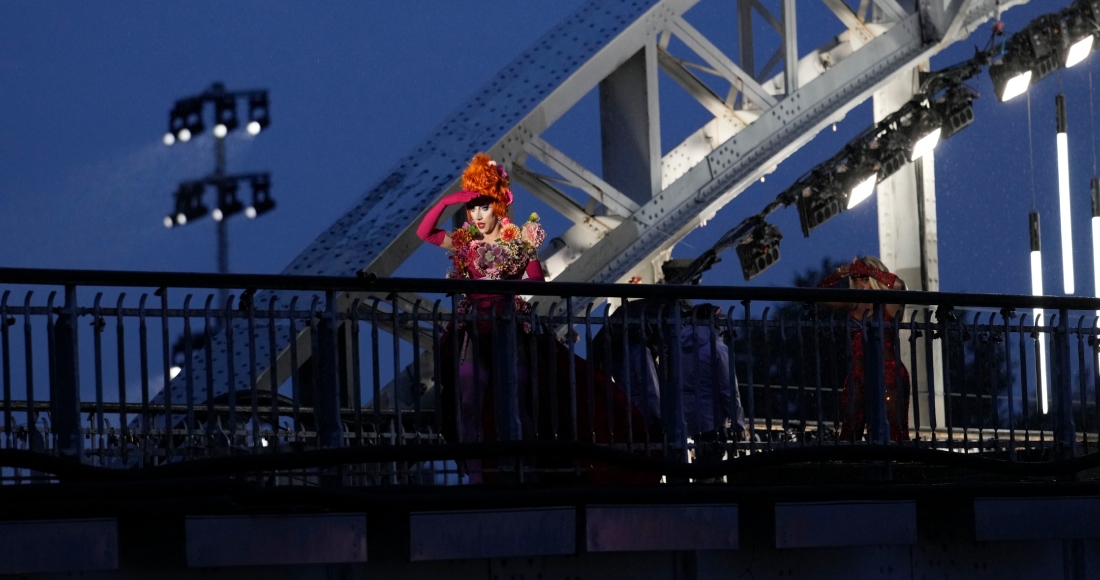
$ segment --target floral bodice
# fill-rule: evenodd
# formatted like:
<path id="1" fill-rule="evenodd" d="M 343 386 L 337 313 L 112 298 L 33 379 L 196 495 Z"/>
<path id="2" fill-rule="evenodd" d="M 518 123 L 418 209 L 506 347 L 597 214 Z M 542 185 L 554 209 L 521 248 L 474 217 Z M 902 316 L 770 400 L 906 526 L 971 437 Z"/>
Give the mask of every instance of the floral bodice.
<path id="1" fill-rule="evenodd" d="M 529 262 L 537 259 L 537 251 L 545 240 L 545 232 L 538 223 L 539 217 L 534 212 L 522 226 L 514 224 L 507 218 L 502 218 L 502 229 L 500 237 L 495 241 L 485 240 L 476 227 L 467 224 L 451 233 L 450 239 L 455 249 L 451 256 L 453 270 L 447 276 L 456 278 L 495 279 L 512 280 L 519 279 L 523 274 Z"/>

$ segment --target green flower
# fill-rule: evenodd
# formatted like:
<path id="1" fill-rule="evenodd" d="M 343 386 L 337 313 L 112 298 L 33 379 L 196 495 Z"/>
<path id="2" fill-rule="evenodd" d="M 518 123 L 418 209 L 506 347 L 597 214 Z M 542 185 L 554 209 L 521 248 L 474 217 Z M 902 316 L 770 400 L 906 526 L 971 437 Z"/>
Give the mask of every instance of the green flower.
<path id="1" fill-rule="evenodd" d="M 532 212 L 528 218 L 529 222 L 537 222 L 541 219 L 540 218 L 537 213 L 533 212 Z"/>

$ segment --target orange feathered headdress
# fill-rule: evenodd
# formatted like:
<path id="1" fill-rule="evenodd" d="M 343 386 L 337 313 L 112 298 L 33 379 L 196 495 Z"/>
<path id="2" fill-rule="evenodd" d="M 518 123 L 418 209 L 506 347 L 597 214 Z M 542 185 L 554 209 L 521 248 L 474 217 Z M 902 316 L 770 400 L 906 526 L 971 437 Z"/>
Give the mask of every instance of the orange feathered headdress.
<path id="1" fill-rule="evenodd" d="M 507 207 L 512 203 L 513 198 L 510 188 L 510 180 L 503 166 L 498 164 L 487 155 L 483 153 L 478 153 L 473 158 L 463 173 L 462 178 L 462 186 L 464 190 L 475 192 L 492 199 Z"/>

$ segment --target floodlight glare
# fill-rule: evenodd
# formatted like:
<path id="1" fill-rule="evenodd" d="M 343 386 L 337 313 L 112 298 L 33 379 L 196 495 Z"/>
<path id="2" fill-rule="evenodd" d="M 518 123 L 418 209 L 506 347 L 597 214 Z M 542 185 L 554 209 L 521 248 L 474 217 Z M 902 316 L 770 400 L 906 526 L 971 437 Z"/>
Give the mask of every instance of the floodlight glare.
<path id="1" fill-rule="evenodd" d="M 182 213 L 178 213 L 176 217 L 176 222 L 180 225 L 186 225 L 188 220 L 187 219 L 186 215 Z"/>
<path id="2" fill-rule="evenodd" d="M 171 132 L 166 132 L 163 137 L 163 142 L 166 146 L 170 146 L 174 144 L 176 140 L 175 135 Z"/>
<path id="3" fill-rule="evenodd" d="M 248 99 L 249 103 L 249 109 L 248 114 L 249 122 L 246 126 L 247 132 L 252 135 L 257 135 L 270 124 L 268 96 L 266 92 L 257 92 L 249 95 Z"/>
<path id="4" fill-rule="evenodd" d="M 243 204 L 238 200 L 237 193 L 239 188 L 238 183 L 236 178 L 229 178 L 221 181 L 217 183 L 218 197 L 218 207 L 212 212 L 212 216 L 215 221 L 220 221 L 239 212 L 243 209 Z"/>
<path id="5" fill-rule="evenodd" d="M 178 137 L 178 141 L 186 143 L 191 139 L 192 135 L 190 129 L 184 128 L 179 130 Z"/>
<path id="6" fill-rule="evenodd" d="M 1094 43 L 1094 36 L 1090 35 L 1073 43 L 1068 50 L 1064 66 L 1069 68 L 1085 60 L 1091 51 Z"/>
<path id="7" fill-rule="evenodd" d="M 215 137 L 220 139 L 226 137 L 228 132 L 228 128 L 224 124 L 218 123 L 213 128 L 212 132 Z"/>
<path id="8" fill-rule="evenodd" d="M 910 157 L 910 161 L 915 161 L 933 150 L 939 142 L 943 129 L 938 127 L 918 139 L 914 146 Z"/>
<path id="9" fill-rule="evenodd" d="M 247 206 L 244 211 L 245 216 L 249 219 L 254 219 L 258 216 L 254 206 Z"/>
<path id="10" fill-rule="evenodd" d="M 275 208 L 275 203 L 270 196 L 270 177 L 266 174 L 261 174 L 252 177 L 250 183 L 252 190 L 252 205 L 245 209 L 245 216 L 252 219 Z"/>
<path id="11" fill-rule="evenodd" d="M 226 94 L 217 98 L 214 103 L 215 107 L 215 120 L 216 124 L 213 130 L 215 137 L 220 138 L 224 138 L 229 132 L 234 130 L 239 124 L 237 117 L 236 106 L 236 98 L 231 94 Z"/>
<path id="12" fill-rule="evenodd" d="M 1024 94 L 1030 85 L 1032 75 L 1032 71 L 1028 70 L 1009 79 L 1001 96 L 1001 101 L 1007 101 L 1020 95 Z"/>
<path id="13" fill-rule="evenodd" d="M 165 216 L 163 223 L 166 228 L 171 229 L 174 225 L 175 220 L 174 220 L 173 216 Z"/>
<path id="14" fill-rule="evenodd" d="M 875 173 L 857 183 L 851 190 L 848 197 L 847 209 L 851 209 L 871 196 L 874 190 L 877 180 L 877 173 Z"/>

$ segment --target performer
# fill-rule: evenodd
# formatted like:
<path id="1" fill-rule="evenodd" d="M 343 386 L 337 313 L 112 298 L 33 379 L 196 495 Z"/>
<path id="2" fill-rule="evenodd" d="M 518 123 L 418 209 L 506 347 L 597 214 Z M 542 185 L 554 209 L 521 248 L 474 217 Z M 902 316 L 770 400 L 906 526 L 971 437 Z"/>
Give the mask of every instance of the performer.
<path id="1" fill-rule="evenodd" d="M 570 439 L 575 430 L 580 441 L 604 442 L 628 440 L 625 413 L 615 412 L 614 426 L 607 421 L 609 400 L 615 407 L 633 414 L 635 442 L 644 439 L 644 420 L 621 393 L 611 391 L 601 372 L 595 370 L 592 388 L 587 384 L 586 360 L 573 356 L 575 384 L 570 385 L 570 352 L 549 333 L 530 326 L 531 306 L 521 298 L 471 292 L 459 302 L 457 315 L 474 319 L 449 326 L 441 340 L 444 428 L 444 437 L 461 442 L 498 441 L 495 399 L 497 378 L 515 369 L 521 438 Z M 511 222 L 509 215 L 513 198 L 507 171 L 481 152 L 474 157 L 462 175 L 462 191 L 447 196 L 427 213 L 417 231 L 421 239 L 451 251 L 452 270 L 448 276 L 456 278 L 545 281 L 537 253 L 546 236 L 534 213 L 521 225 Z M 464 204 L 468 223 L 448 235 L 436 226 L 446 206 Z M 515 302 L 517 336 L 500 336 L 499 323 L 509 299 Z M 481 469 L 492 467 L 490 462 L 467 461 L 466 466 L 472 484 L 484 481 Z M 506 360 L 501 354 L 504 339 L 515 343 L 515 360 Z M 454 375 L 454 358 L 458 357 L 458 376 Z M 571 408 L 575 403 L 575 425 Z M 556 376 L 556 383 L 551 383 L 549 376 Z"/>
<path id="2" fill-rule="evenodd" d="M 895 358 L 895 345 L 898 339 L 892 328 L 886 327 L 883 337 L 883 367 L 886 396 L 887 419 L 889 423 L 891 441 L 906 441 L 910 439 L 908 425 L 910 385 L 910 376 L 903 363 Z M 872 358 L 876 352 L 873 348 L 865 351 L 862 329 L 857 326 L 851 337 L 852 371 L 846 379 L 840 401 L 841 423 L 840 438 L 853 440 L 863 435 L 866 425 L 864 377 L 865 371 L 865 354 Z M 890 272 L 877 257 L 865 256 L 841 267 L 818 283 L 818 288 L 830 288 L 846 277 L 851 288 L 883 290 L 906 290 L 904 281 Z M 873 303 L 826 303 L 831 307 L 848 311 L 850 317 L 858 321 L 873 315 Z M 883 323 L 889 326 L 904 308 L 902 304 L 883 304 Z"/>

